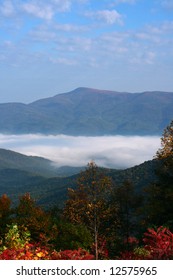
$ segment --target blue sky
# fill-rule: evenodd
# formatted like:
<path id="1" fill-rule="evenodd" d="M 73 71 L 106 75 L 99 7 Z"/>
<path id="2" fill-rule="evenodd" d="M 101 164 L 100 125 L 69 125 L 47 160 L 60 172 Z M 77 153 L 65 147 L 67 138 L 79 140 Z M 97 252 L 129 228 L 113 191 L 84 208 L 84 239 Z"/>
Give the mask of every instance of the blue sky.
<path id="1" fill-rule="evenodd" d="M 140 92 L 148 90 L 154 90 L 173 91 L 173 0 L 60 0 L 0 0 L 0 103 L 12 101 L 28 103 L 38 99 L 69 91 L 81 86 L 119 91 Z"/>

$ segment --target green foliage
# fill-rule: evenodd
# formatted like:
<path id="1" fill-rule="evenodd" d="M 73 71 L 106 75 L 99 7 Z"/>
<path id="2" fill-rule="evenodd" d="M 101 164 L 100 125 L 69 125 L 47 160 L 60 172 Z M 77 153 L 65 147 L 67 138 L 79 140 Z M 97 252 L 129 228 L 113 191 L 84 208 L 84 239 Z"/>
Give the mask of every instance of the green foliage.
<path id="1" fill-rule="evenodd" d="M 33 156 L 28 156 L 9 150 L 4 149 L 0 149 L 0 170 L 9 169 L 24 171 L 36 176 L 50 177 L 55 176 L 56 176 L 56 169 L 52 167 L 51 163 L 53 163 L 49 160 L 44 158 Z"/>
<path id="2" fill-rule="evenodd" d="M 18 197 L 22 195 L 28 191 L 34 199 L 36 199 L 39 204 L 45 208 L 53 207 L 51 206 L 56 205 L 62 208 L 67 197 L 67 191 L 68 187 L 75 188 L 77 178 L 81 175 L 79 174 L 68 177 L 61 177 L 46 178 L 41 176 L 37 176 L 33 173 L 24 170 L 11 168 L 5 169 L 0 169 L 0 195 L 6 193 L 9 197 L 13 199 L 13 204 L 17 205 L 18 201 Z M 155 178 L 154 169 L 156 168 L 157 162 L 156 160 L 152 160 L 139 165 L 134 167 L 123 170 L 118 170 L 102 168 L 99 172 L 104 172 L 105 175 L 112 179 L 115 185 L 121 185 L 126 180 L 130 180 L 134 185 L 135 189 L 142 190 L 144 186 L 150 184 Z M 8 158 L 8 154 L 9 152 L 11 162 L 13 158 L 13 166 L 18 167 L 15 163 L 17 155 L 13 157 L 13 152 L 6 151 L 3 153 L 7 154 L 2 156 Z M 70 169 L 65 168 L 65 173 L 68 169 L 68 174 L 72 173 L 80 172 L 81 169 Z M 60 170 L 60 173 L 57 172 L 57 176 L 62 175 L 64 176 L 64 168 Z M 21 157 L 20 162 L 21 166 L 19 167 L 22 168 L 22 159 Z M 32 166 L 32 161 L 29 160 Z M 33 167 L 35 166 L 33 163 Z"/>
<path id="3" fill-rule="evenodd" d="M 173 120 L 168 127 L 164 131 L 162 139 L 161 137 L 161 142 L 162 148 L 158 150 L 156 154 L 156 158 L 158 162 L 158 167 L 156 171 L 157 178 L 156 182 L 155 182 L 146 188 L 147 197 L 146 202 L 146 209 L 148 216 L 148 222 L 157 226 L 162 225 L 167 225 L 173 231 L 173 214 L 172 216 L 173 210 Z"/>
<path id="4" fill-rule="evenodd" d="M 31 197 L 29 193 L 27 193 L 21 197 L 18 205 L 15 210 L 15 219 L 18 225 L 27 227 L 30 232 L 31 232 L 31 236 L 34 241 L 36 241 L 40 240 L 41 235 L 43 240 L 44 239 L 43 237 L 50 232 L 51 232 L 51 227 L 50 218 L 49 216 L 41 207 L 37 206 L 35 202 Z"/>
<path id="5" fill-rule="evenodd" d="M 69 249 L 72 250 L 80 248 L 88 249 L 91 247 L 92 243 L 92 237 L 90 233 L 87 228 L 83 225 L 75 225 L 69 222 L 61 220 L 60 220 L 56 222 L 57 231 L 57 235 L 55 239 L 54 241 L 53 239 L 53 246 L 54 246 L 56 250 L 65 250 Z"/>
<path id="6" fill-rule="evenodd" d="M 150 255 L 149 249 L 148 251 L 146 248 L 142 247 L 137 247 L 135 248 L 134 249 L 134 254 L 136 257 L 137 255 L 139 259 L 148 259 Z"/>
<path id="7" fill-rule="evenodd" d="M 129 237 L 132 236 L 138 232 L 138 228 L 140 219 L 141 212 L 140 210 L 142 203 L 143 199 L 141 194 L 135 191 L 133 184 L 129 181 L 125 181 L 122 185 L 115 188 L 113 196 L 113 202 L 117 204 L 118 206 L 118 212 L 117 214 L 119 218 L 119 222 L 118 227 L 119 236 L 121 236 L 123 242 L 125 241 L 127 248 L 129 247 Z"/>
<path id="8" fill-rule="evenodd" d="M 24 228 L 21 230 L 19 230 L 18 225 L 13 223 L 11 225 L 7 225 L 8 232 L 5 235 L 5 237 L 3 241 L 1 239 L 1 242 L 3 245 L 0 250 L 2 251 L 3 250 L 7 248 L 12 249 L 17 249 L 22 248 L 25 244 L 29 242 L 30 238 L 30 232 L 25 228 Z"/>

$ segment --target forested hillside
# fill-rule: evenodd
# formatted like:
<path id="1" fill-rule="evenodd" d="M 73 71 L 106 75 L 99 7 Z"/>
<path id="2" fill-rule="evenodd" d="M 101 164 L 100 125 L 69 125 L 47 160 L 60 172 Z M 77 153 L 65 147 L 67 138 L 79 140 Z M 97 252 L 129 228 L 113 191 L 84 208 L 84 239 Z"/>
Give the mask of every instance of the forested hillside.
<path id="1" fill-rule="evenodd" d="M 0 152 L 1 157 L 0 160 L 0 195 L 6 193 L 9 197 L 13 198 L 13 203 L 17 201 L 19 196 L 27 192 L 34 198 L 38 201 L 36 202 L 46 208 L 55 205 L 62 206 L 67 196 L 67 189 L 75 187 L 76 181 L 79 176 L 81 171 L 86 169 L 86 167 L 63 167 L 55 169 L 51 162 L 41 158 L 25 156 L 21 154 L 1 149 Z M 137 190 L 141 190 L 155 178 L 155 169 L 157 164 L 155 160 L 152 160 L 131 168 L 121 170 L 100 168 L 104 173 L 111 177 L 114 182 L 115 186 L 120 185 L 126 180 L 132 181 Z"/>
<path id="2" fill-rule="evenodd" d="M 57 173 L 56 174 L 56 169 L 53 165 L 53 163 L 49 160 L 44 158 L 33 156 L 28 156 L 9 150 L 4 149 L 0 149 L 0 171 L 4 169 L 15 169 L 24 171 L 47 177 L 55 176 Z"/>

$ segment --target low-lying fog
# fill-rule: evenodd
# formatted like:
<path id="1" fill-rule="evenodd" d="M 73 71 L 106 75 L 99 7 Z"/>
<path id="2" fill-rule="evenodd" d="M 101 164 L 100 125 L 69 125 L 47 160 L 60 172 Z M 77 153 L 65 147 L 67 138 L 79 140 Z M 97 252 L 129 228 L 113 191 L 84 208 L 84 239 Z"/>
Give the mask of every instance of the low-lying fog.
<path id="1" fill-rule="evenodd" d="M 86 164 L 92 160 L 94 160 L 98 166 L 117 168 L 124 168 L 136 165 L 148 160 L 151 160 L 160 146 L 160 136 L 112 136 L 90 137 L 81 137 L 83 136 L 76 137 L 64 135 L 42 135 L 38 134 L 16 135 L 8 135 L 0 134 L 0 148 L 8 149 L 27 155 L 39 156 L 44 157 L 53 161 L 59 166 L 67 165 L 74 166 L 86 166 Z"/>

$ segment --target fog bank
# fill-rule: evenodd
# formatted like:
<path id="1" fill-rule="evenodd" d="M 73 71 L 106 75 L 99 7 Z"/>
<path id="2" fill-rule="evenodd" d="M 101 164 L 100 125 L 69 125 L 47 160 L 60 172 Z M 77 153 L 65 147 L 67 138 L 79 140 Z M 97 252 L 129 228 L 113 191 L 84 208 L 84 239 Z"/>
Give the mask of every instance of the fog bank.
<path id="1" fill-rule="evenodd" d="M 26 155 L 39 156 L 49 159 L 55 162 L 57 166 L 69 165 L 72 166 L 85 166 L 89 161 L 94 160 L 98 166 L 117 168 L 125 168 L 134 166 L 148 160 L 151 160 L 160 146 L 160 136 L 120 136 L 122 135 L 114 136 L 84 137 L 80 136 L 77 137 L 64 135 L 42 135 L 38 134 L 16 135 L 8 135 L 0 134 L 0 148 L 9 149 Z"/>

